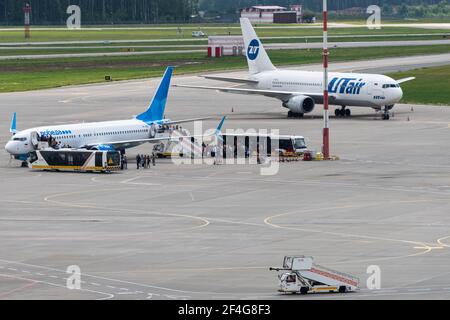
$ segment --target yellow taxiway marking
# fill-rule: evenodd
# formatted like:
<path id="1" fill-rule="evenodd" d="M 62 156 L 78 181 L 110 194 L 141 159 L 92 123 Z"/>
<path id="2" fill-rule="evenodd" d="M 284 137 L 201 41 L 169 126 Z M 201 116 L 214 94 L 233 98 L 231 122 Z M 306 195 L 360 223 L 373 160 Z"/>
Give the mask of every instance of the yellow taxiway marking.
<path id="1" fill-rule="evenodd" d="M 270 216 L 264 219 L 264 223 L 269 226 L 275 228 L 289 230 L 293 230 L 331 235 L 343 237 L 368 239 L 392 242 L 399 242 L 414 245 L 413 249 L 420 249 L 424 251 L 407 256 L 413 256 L 425 254 L 435 249 L 444 249 L 438 239 L 439 246 L 432 244 L 418 241 L 389 238 L 375 236 L 352 234 L 348 233 L 325 231 L 321 230 L 292 227 L 280 225 L 271 222 L 273 219 L 294 214 L 301 213 L 314 212 L 328 210 L 351 209 L 363 207 L 386 205 L 387 203 L 379 204 L 381 203 L 371 203 L 373 204 L 339 206 L 323 208 L 318 208 L 303 210 L 296 210 Z M 444 199 L 434 199 L 430 200 L 392 201 L 387 204 L 398 203 L 415 203 L 439 201 L 449 201 Z M 445 239 L 443 238 L 439 240 Z"/>
<path id="2" fill-rule="evenodd" d="M 78 203 L 73 203 L 55 200 L 54 198 L 71 196 L 72 195 L 76 195 L 92 193 L 115 191 L 134 190 L 130 188 L 123 188 L 117 189 L 102 189 L 88 190 L 72 192 L 57 194 L 50 195 L 44 198 L 44 202 L 52 203 L 56 205 L 68 207 L 82 208 L 109 211 L 132 213 L 144 213 L 148 215 L 152 215 L 169 217 L 173 217 L 196 220 L 201 222 L 201 224 L 197 226 L 180 229 L 174 229 L 169 231 L 184 231 L 197 229 L 207 227 L 210 223 L 210 221 L 206 219 L 201 217 L 183 214 L 170 213 L 166 213 L 157 211 L 143 210 L 129 209 L 110 207 L 100 206 Z"/>
<path id="3" fill-rule="evenodd" d="M 447 237 L 443 237 L 437 240 L 437 243 L 444 247 L 450 247 L 450 245 L 443 242 L 444 239 L 449 239 L 450 237 L 450 236 L 445 236 Z"/>

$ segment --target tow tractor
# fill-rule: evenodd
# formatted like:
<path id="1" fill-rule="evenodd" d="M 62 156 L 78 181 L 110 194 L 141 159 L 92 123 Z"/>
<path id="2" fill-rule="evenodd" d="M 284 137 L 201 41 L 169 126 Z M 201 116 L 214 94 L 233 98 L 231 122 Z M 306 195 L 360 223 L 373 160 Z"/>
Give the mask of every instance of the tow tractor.
<path id="1" fill-rule="evenodd" d="M 283 268 L 270 268 L 269 270 L 279 271 L 279 287 L 278 291 L 284 293 L 301 294 L 327 292 L 331 293 L 336 292 L 342 293 L 355 291 L 359 289 L 359 279 L 351 275 L 324 267 L 313 262 L 313 257 L 309 256 L 285 256 L 283 262 Z"/>

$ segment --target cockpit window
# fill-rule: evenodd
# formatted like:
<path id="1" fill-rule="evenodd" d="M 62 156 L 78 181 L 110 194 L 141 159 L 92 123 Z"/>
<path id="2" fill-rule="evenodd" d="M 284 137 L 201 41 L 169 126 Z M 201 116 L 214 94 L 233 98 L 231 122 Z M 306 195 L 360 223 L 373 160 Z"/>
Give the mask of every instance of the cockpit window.
<path id="1" fill-rule="evenodd" d="M 398 88 L 401 86 L 398 84 L 383 84 L 383 86 L 381 86 L 385 89 L 386 88 Z"/>
<path id="2" fill-rule="evenodd" d="M 12 141 L 25 141 L 28 139 L 25 137 L 21 137 L 23 138 L 17 137 L 16 137 L 12 139 L 14 140 Z"/>

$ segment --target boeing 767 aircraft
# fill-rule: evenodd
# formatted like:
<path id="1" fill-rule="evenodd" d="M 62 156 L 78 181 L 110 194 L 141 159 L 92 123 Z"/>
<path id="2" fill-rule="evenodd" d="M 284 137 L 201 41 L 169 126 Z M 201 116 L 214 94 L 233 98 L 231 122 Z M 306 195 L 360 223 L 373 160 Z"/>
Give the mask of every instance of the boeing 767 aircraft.
<path id="1" fill-rule="evenodd" d="M 240 18 L 250 76 L 245 79 L 211 76 L 204 77 L 210 79 L 244 84 L 248 87 L 235 87 L 231 88 L 185 85 L 175 85 L 179 87 L 184 87 L 215 90 L 225 92 L 244 94 L 255 94 L 280 99 L 283 107 L 289 109 L 288 117 L 301 117 L 305 114 L 313 111 L 316 103 L 323 103 L 323 72 L 300 71 L 294 70 L 278 70 L 272 63 L 255 32 L 248 18 Z M 342 106 L 334 111 L 336 116 L 351 116 L 351 111 L 346 106 L 369 107 L 382 112 L 382 119 L 389 120 L 389 112 L 401 99 L 403 94 L 400 84 L 415 79 L 412 77 L 396 80 L 384 75 L 355 73 L 332 73 L 329 76 L 328 90 L 329 94 L 329 103 L 333 105 Z"/>

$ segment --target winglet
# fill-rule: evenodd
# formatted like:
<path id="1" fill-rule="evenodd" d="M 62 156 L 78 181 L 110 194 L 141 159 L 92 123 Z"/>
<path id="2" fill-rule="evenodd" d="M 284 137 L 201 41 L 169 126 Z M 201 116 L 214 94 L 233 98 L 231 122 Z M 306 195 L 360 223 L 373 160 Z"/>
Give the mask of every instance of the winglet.
<path id="1" fill-rule="evenodd" d="M 145 112 L 138 115 L 136 119 L 146 122 L 150 122 L 164 119 L 163 118 L 170 84 L 170 83 L 173 72 L 173 67 L 169 66 L 166 70 L 161 81 L 157 90 L 148 108 Z"/>
<path id="2" fill-rule="evenodd" d="M 221 134 L 221 130 L 223 126 L 224 122 L 226 118 L 226 116 L 224 116 L 221 120 L 217 128 L 216 129 L 216 135 L 220 135 Z"/>
<path id="3" fill-rule="evenodd" d="M 215 136 L 221 141 L 223 141 L 221 129 L 222 129 L 224 122 L 226 118 L 226 116 L 224 116 L 221 120 L 218 126 L 215 131 Z"/>
<path id="4" fill-rule="evenodd" d="M 13 135 L 17 133 L 17 129 L 16 122 L 17 117 L 16 112 L 14 112 L 11 122 L 10 131 Z"/>

